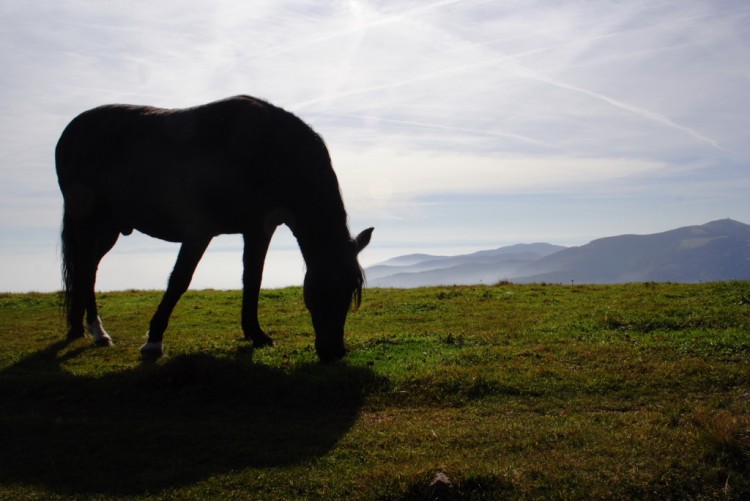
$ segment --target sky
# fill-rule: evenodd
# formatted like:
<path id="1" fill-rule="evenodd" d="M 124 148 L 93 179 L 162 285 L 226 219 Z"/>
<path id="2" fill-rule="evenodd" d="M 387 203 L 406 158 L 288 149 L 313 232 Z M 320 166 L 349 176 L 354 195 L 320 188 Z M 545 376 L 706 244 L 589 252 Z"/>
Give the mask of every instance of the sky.
<path id="1" fill-rule="evenodd" d="M 544 242 L 579 246 L 594 239 L 627 233 L 648 234 L 729 217 L 750 224 L 750 3 L 743 0 L 602 0 L 384 1 L 225 0 L 44 1 L 0 0 L 0 292 L 60 290 L 59 230 L 63 204 L 54 169 L 54 146 L 66 124 L 82 111 L 107 103 L 145 104 L 168 108 L 188 107 L 243 93 L 262 98 L 297 114 L 325 138 L 338 175 L 353 234 L 374 225 L 373 242 L 359 257 L 365 267 L 410 252 L 450 255 L 520 243 Z M 100 266 L 97 290 L 163 289 L 179 247 L 135 233 L 121 238 Z M 241 237 L 217 236 L 197 269 L 192 288 L 236 289 L 241 287 Z M 282 226 L 274 238 L 266 265 L 264 288 L 301 284 L 305 267 L 291 233 Z"/>

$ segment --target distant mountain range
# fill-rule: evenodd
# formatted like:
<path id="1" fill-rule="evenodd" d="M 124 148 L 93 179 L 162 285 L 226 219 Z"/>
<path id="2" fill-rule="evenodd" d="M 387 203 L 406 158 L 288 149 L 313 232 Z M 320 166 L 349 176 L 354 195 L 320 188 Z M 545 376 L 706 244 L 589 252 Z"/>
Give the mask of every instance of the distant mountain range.
<path id="1" fill-rule="evenodd" d="M 690 226 L 650 235 L 623 235 L 599 239 L 578 247 L 564 247 L 545 243 L 521 244 L 456 256 L 436 256 L 424 254 L 415 254 L 400 256 L 366 269 L 367 284 L 373 287 L 394 287 L 403 288 L 440 285 L 490 284 L 505 280 L 517 283 L 588 283 L 605 284 L 649 281 L 690 283 L 731 280 L 750 280 L 750 226 L 730 219 L 725 219 L 698 226 Z"/>

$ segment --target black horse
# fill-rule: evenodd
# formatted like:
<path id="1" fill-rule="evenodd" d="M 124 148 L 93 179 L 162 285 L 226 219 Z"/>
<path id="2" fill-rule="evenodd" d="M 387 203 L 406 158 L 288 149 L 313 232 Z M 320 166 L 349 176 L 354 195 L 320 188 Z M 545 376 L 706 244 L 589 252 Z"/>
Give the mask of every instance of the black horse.
<path id="1" fill-rule="evenodd" d="M 106 105 L 82 113 L 66 127 L 56 147 L 56 172 L 64 199 L 62 245 L 65 304 L 69 326 L 68 338 L 84 337 L 83 314 L 96 345 L 107 346 L 112 343 L 98 316 L 94 288 L 98 264 L 121 234 L 128 235 L 135 229 L 154 237 L 182 244 L 164 296 L 150 322 L 147 342 L 140 349 L 145 356 L 162 356 L 162 338 L 174 306 L 190 284 L 196 266 L 214 235 L 240 233 L 244 237 L 242 329 L 257 348 L 274 343 L 260 327 L 257 312 L 262 270 L 269 243 L 278 224 L 287 224 L 297 239 L 307 267 L 304 283 L 304 301 L 311 315 L 316 336 L 315 347 L 320 360 L 330 361 L 344 357 L 344 325 L 349 308 L 359 306 L 364 278 L 356 256 L 370 242 L 372 227 L 352 239 L 347 224 L 347 216 L 328 151 L 321 137 L 295 115 L 256 98 L 238 96 L 196 107 L 172 110 L 130 105 Z"/>

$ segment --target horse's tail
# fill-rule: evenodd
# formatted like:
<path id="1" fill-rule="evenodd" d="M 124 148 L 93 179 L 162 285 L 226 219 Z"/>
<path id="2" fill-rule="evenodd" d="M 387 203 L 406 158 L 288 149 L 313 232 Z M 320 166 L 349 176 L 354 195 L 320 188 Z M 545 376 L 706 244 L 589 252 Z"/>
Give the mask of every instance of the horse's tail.
<path id="1" fill-rule="evenodd" d="M 74 277 L 76 272 L 75 265 L 75 256 L 77 252 L 75 243 L 76 241 L 74 223 L 66 207 L 64 210 L 61 232 L 61 241 L 62 247 L 61 252 L 62 261 L 61 265 L 63 288 L 62 294 L 63 306 L 67 318 L 70 318 L 72 303 L 74 283 Z"/>

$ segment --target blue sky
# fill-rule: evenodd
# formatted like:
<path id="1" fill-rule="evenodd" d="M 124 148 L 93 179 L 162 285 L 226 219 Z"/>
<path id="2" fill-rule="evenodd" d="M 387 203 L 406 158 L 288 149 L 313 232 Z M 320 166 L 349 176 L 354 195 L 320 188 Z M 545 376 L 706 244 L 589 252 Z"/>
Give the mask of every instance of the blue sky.
<path id="1" fill-rule="evenodd" d="M 366 266 L 409 251 L 450 254 L 523 242 L 579 245 L 600 237 L 626 233 L 651 233 L 728 217 L 750 224 L 750 4 L 742 0 L 440 1 L 164 1 L 103 2 L 2 0 L 0 9 L 0 291 L 59 290 L 58 235 L 62 201 L 54 175 L 53 150 L 62 129 L 79 112 L 104 103 L 129 103 L 173 107 L 190 106 L 237 94 L 259 96 L 296 113 L 322 134 L 330 148 L 349 213 L 352 232 L 375 225 L 373 242 L 360 258 Z M 122 238 L 102 263 L 98 288 L 163 288 L 178 248 L 136 234 Z M 217 238 L 196 273 L 193 287 L 240 288 L 241 238 Z M 281 228 L 272 245 L 264 284 L 274 286 L 302 283 L 303 265 L 291 233 Z"/>

